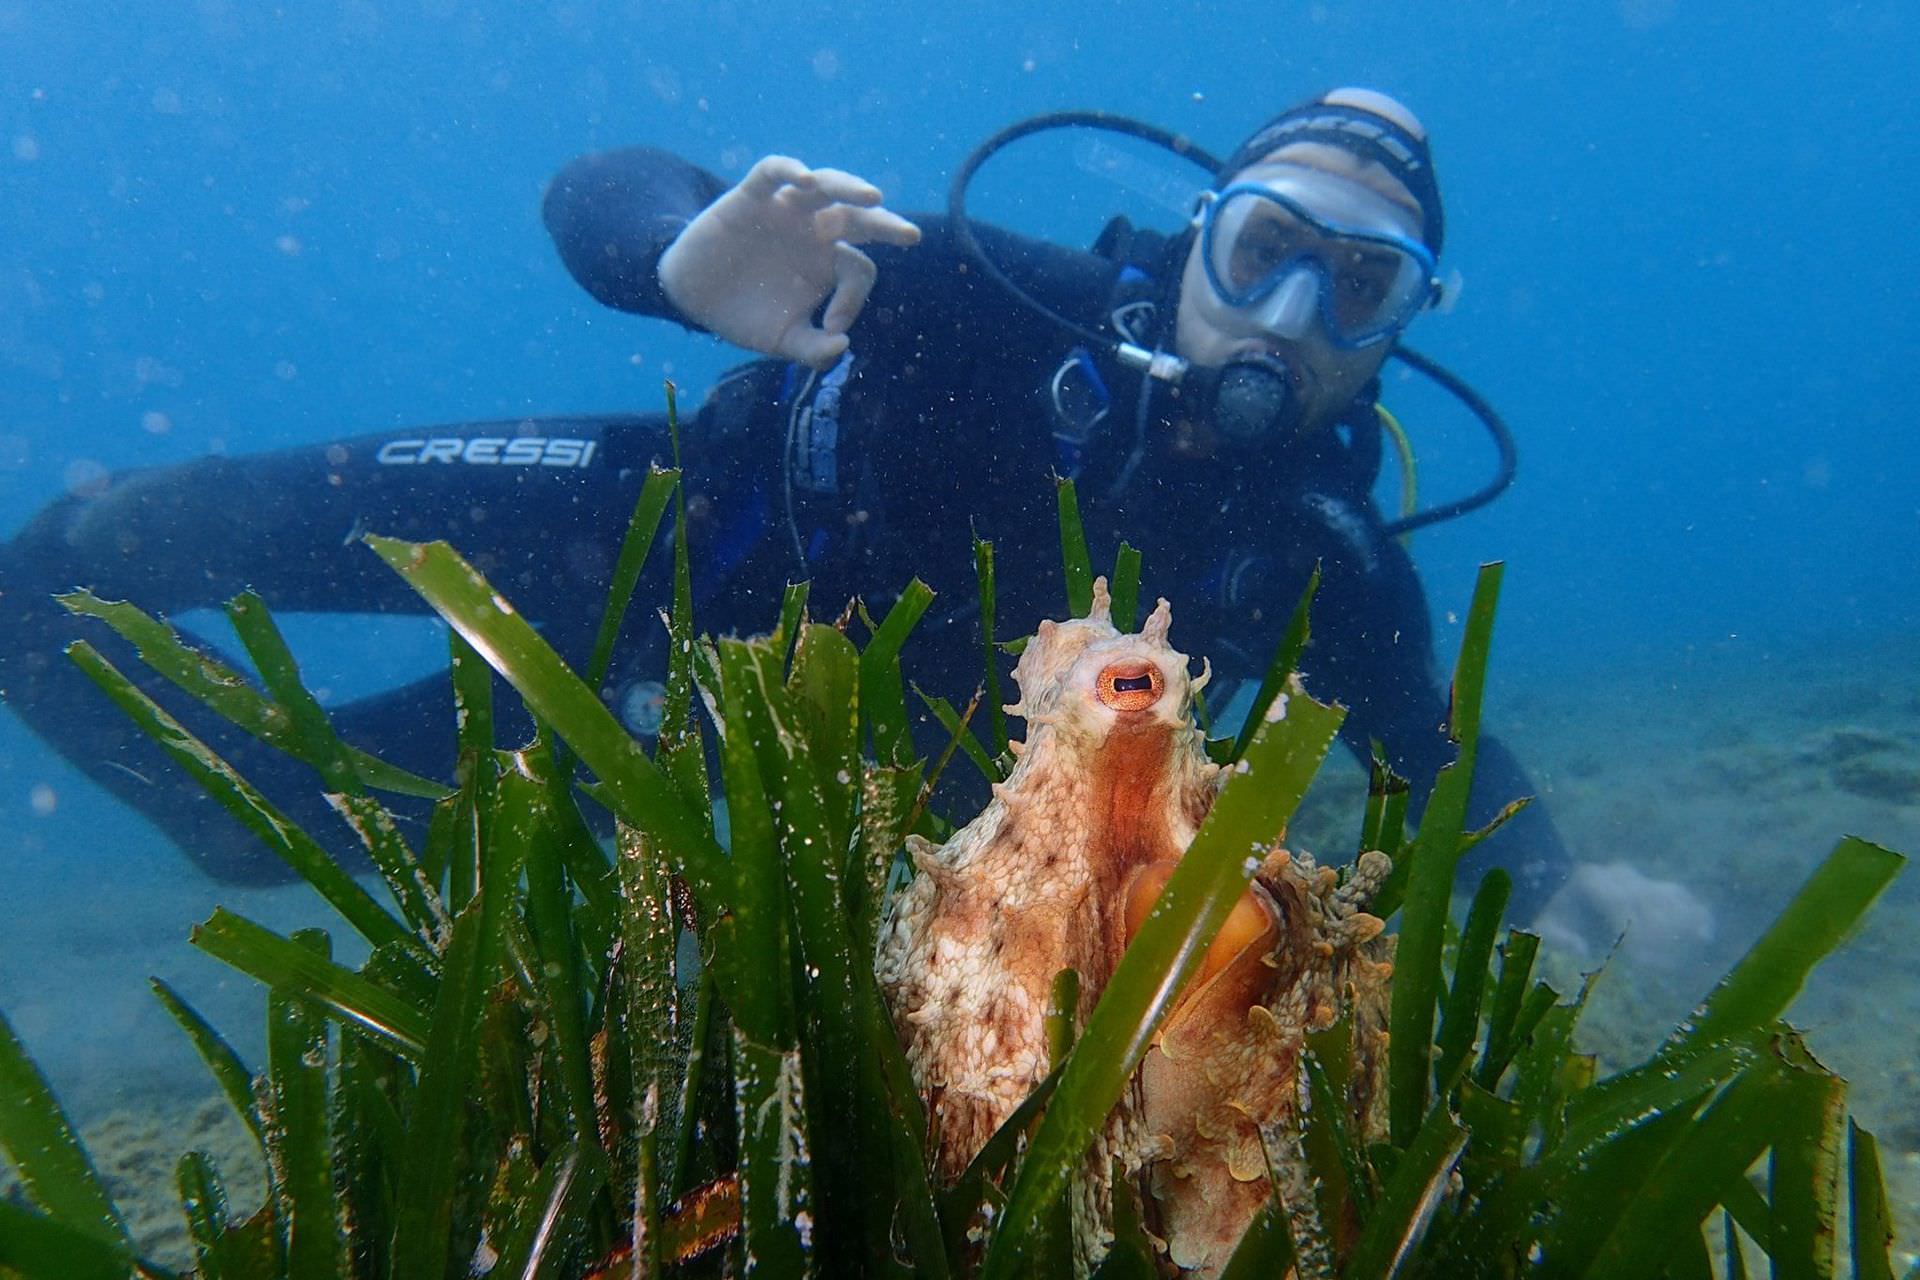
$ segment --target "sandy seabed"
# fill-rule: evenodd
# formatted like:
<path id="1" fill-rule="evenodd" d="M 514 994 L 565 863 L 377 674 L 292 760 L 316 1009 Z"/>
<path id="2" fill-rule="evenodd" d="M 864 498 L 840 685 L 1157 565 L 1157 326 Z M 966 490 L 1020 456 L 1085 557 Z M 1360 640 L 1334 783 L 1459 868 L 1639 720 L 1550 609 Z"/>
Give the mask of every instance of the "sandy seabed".
<path id="1" fill-rule="evenodd" d="M 1650 875 L 1686 882 L 1714 909 L 1710 941 L 1663 936 L 1661 920 L 1636 920 L 1600 979 L 1584 1024 L 1583 1048 L 1601 1055 L 1603 1073 L 1642 1057 L 1747 947 L 1842 834 L 1920 855 L 1920 636 L 1869 648 L 1754 659 L 1717 655 L 1537 679 L 1494 671 L 1486 718 L 1531 769 L 1542 797 L 1580 859 L 1631 862 Z M 249 1064 L 262 1061 L 265 1004 L 258 987 L 188 947 L 186 929 L 221 904 L 281 931 L 315 923 L 331 929 L 344 954 L 349 931 L 304 887 L 240 890 L 208 883 L 143 824 L 58 767 L 11 721 L 0 725 L 0 822 L 7 844 L 10 909 L 0 923 L 0 1006 L 61 1093 L 139 1238 L 160 1262 L 186 1263 L 187 1238 L 173 1190 L 175 1163 L 186 1149 L 207 1149 L 223 1168 L 237 1213 L 259 1204 L 263 1173 L 255 1149 L 181 1035 L 148 992 L 148 975 L 164 976 L 231 1038 Z M 1851 1081 L 1851 1107 L 1881 1143 L 1905 1269 L 1920 1241 L 1920 993 L 1919 872 L 1909 870 L 1884 897 L 1857 937 L 1823 967 L 1791 1015 L 1820 1059 Z M 1361 778 L 1344 760 L 1334 765 L 1295 827 L 1302 844 L 1337 849 L 1357 821 Z M 1580 960 L 1560 955 L 1547 963 L 1564 990 L 1578 984 Z"/>

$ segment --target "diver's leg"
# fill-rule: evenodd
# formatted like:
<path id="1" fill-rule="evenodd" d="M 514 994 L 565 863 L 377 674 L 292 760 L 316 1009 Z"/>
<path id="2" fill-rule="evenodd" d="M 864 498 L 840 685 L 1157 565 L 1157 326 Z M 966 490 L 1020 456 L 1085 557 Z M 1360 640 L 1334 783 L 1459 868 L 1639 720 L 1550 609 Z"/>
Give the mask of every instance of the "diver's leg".
<path id="1" fill-rule="evenodd" d="M 1440 769 L 1454 760 L 1458 750 L 1449 736 L 1447 694 L 1435 666 L 1428 602 L 1411 560 L 1399 543 L 1379 535 L 1377 516 L 1342 524 L 1303 520 L 1304 544 L 1322 567 L 1321 584 L 1311 607 L 1313 638 L 1301 665 L 1310 691 L 1348 707 L 1340 735 L 1363 765 L 1371 759 L 1371 742 L 1380 741 L 1390 764 L 1412 784 L 1409 817 L 1418 821 Z M 1508 919 L 1526 925 L 1572 873 L 1573 859 L 1546 805 L 1536 800 L 1470 854 L 1459 869 L 1458 889 L 1470 894 L 1488 869 L 1501 866 L 1514 877 Z M 1481 732 L 1466 819 L 1470 829 L 1490 823 L 1510 801 L 1538 793 L 1521 764 L 1491 732 Z"/>
<path id="2" fill-rule="evenodd" d="M 583 661 L 631 505 L 650 461 L 667 451 L 658 419 L 607 418 L 488 424 L 389 433 L 252 457 L 212 458 L 115 477 L 100 495 L 54 502 L 0 551 L 0 690 L 31 728 L 91 778 L 147 815 L 213 875 L 244 879 L 281 873 L 249 834 L 175 769 L 68 660 L 63 650 L 75 639 L 86 638 L 280 803 L 325 834 L 342 834 L 316 805 L 312 771 L 225 725 L 152 675 L 102 625 L 70 616 L 50 596 L 80 585 L 153 611 L 178 612 L 220 603 L 250 585 L 280 612 L 425 612 L 416 595 L 356 538 L 365 531 L 452 541 L 575 661 Z M 427 681 L 407 696 L 353 708 L 338 717 L 348 740 L 380 755 L 399 752 L 443 775 L 452 744 L 424 748 L 436 730 L 413 716 L 431 716 Z"/>

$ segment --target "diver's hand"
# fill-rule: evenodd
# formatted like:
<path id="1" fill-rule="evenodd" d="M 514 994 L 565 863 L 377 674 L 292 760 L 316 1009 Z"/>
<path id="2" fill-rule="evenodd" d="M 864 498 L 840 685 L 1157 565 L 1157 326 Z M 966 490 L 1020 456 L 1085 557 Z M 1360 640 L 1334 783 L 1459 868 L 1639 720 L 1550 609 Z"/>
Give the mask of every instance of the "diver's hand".
<path id="1" fill-rule="evenodd" d="M 1650 968 L 1672 971 L 1696 962 L 1716 931 L 1713 910 L 1685 885 L 1648 876 L 1630 862 L 1579 865 L 1568 882 L 1547 904 L 1534 926 L 1548 945 L 1587 961 L 1597 960 L 1619 938 L 1623 952 L 1631 959 Z"/>
<path id="2" fill-rule="evenodd" d="M 743 179 L 692 220 L 661 256 L 658 275 L 666 296 L 688 319 L 740 347 L 825 369 L 832 365 L 848 347 L 847 332 L 865 304 L 878 274 L 873 261 L 853 246 L 870 241 L 910 247 L 921 238 L 917 226 L 881 207 L 882 192 L 854 175 L 834 169 L 810 169 L 792 158 L 774 155 L 759 160 Z M 818 326 L 811 317 L 832 294 Z"/>

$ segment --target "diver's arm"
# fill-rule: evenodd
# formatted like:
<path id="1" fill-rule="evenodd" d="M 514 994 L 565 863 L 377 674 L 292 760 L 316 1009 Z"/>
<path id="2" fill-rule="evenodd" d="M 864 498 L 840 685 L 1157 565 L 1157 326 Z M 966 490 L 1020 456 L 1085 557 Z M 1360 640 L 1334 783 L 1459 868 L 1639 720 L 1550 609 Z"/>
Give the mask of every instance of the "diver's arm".
<path id="1" fill-rule="evenodd" d="M 672 320 L 695 327 L 674 305 L 662 288 L 658 272 L 659 257 L 697 215 L 729 188 L 722 179 L 668 152 L 651 147 L 632 147 L 584 155 L 568 163 L 552 180 L 543 199 L 543 218 L 569 274 L 600 302 L 617 309 Z"/>
<path id="2" fill-rule="evenodd" d="M 543 214 L 564 263 L 585 289 L 610 306 L 712 331 L 749 349 L 821 366 L 836 359 L 859 316 L 881 315 L 850 334 L 853 344 L 884 359 L 930 348 L 972 350 L 982 341 L 1002 342 L 1008 326 L 1055 328 L 1010 298 L 969 261 L 945 217 L 903 219 L 878 206 L 879 191 L 841 170 L 810 170 L 785 157 L 766 157 L 736 186 L 657 148 L 629 148 L 584 156 L 568 164 L 549 186 Z M 1098 326 L 1118 268 L 1110 259 L 975 224 L 978 238 L 991 259 L 1021 288 L 1075 321 Z"/>

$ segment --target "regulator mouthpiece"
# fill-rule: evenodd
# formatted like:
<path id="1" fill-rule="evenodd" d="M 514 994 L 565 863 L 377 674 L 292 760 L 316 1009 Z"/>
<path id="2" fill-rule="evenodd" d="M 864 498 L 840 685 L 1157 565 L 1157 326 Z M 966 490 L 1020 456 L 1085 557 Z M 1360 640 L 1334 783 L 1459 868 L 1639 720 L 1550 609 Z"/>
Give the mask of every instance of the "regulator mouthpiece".
<path id="1" fill-rule="evenodd" d="M 1286 362 L 1274 356 L 1260 355 L 1232 362 L 1220 370 L 1214 394 L 1213 422 L 1223 435 L 1238 445 L 1280 444 L 1291 438 L 1301 426 L 1302 406 L 1295 379 Z"/>

